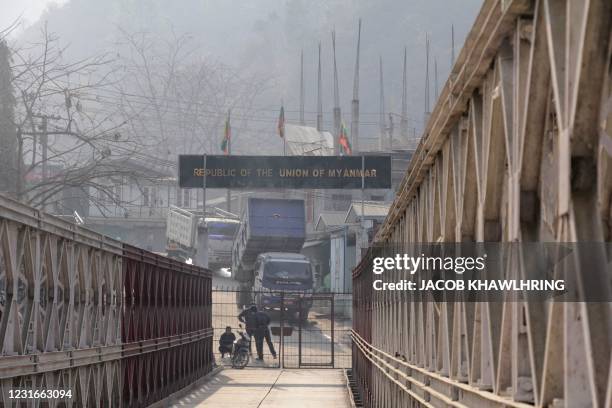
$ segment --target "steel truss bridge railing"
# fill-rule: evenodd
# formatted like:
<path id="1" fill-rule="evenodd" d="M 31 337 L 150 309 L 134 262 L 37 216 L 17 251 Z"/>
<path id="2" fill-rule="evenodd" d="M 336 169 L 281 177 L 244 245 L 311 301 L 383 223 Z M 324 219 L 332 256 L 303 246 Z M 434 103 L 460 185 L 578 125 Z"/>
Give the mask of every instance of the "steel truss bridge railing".
<path id="1" fill-rule="evenodd" d="M 0 196 L 0 343 L 1 347 L 0 366 L 1 406 L 71 406 L 84 407 L 147 406 L 181 389 L 212 370 L 211 273 L 207 270 L 183 264 L 119 242 Z M 70 390 L 71 399 L 47 398 L 14 400 L 16 390 Z"/>
<path id="2" fill-rule="evenodd" d="M 612 242 L 612 48 L 611 33 L 612 3 L 608 0 L 485 0 L 480 12 L 433 111 L 386 220 L 374 241 L 400 253 L 419 243 L 446 242 Z M 612 406 L 612 315 L 610 303 L 565 302 L 450 302 L 421 299 L 407 292 L 374 291 L 368 257 L 354 270 L 353 373 L 366 407 L 481 407 L 530 406 L 559 408 Z M 588 256 L 576 250 L 573 254 L 580 299 L 585 299 L 584 281 L 598 281 L 603 291 L 611 292 L 610 253 L 593 250 Z M 521 276 L 524 263 L 519 252 L 512 261 L 510 273 Z M 389 282 L 404 279 L 401 270 L 384 275 Z"/>
<path id="3" fill-rule="evenodd" d="M 430 402 L 432 398 L 449 407 L 462 408 L 484 406 L 523 408 L 530 408 L 531 404 L 508 400 L 508 399 L 461 382 L 456 382 L 446 376 L 406 362 L 402 356 L 398 358 L 372 346 L 368 343 L 354 330 L 352 334 L 353 343 L 363 359 L 367 360 L 370 364 L 378 369 L 396 388 L 397 395 L 401 397 L 400 392 L 405 392 L 413 401 L 425 406 L 436 406 Z M 462 402 L 458 401 L 460 392 L 462 396 Z"/>

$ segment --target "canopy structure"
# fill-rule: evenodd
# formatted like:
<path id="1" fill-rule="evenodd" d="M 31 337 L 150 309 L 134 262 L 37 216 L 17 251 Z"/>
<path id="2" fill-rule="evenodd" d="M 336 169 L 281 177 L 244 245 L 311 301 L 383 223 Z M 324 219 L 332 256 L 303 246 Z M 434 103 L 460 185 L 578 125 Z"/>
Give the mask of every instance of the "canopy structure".
<path id="1" fill-rule="evenodd" d="M 316 128 L 312 127 L 287 124 L 285 126 L 285 134 L 287 150 L 287 155 L 308 156 L 330 156 L 334 154 L 333 135 L 329 132 L 319 132 Z"/>

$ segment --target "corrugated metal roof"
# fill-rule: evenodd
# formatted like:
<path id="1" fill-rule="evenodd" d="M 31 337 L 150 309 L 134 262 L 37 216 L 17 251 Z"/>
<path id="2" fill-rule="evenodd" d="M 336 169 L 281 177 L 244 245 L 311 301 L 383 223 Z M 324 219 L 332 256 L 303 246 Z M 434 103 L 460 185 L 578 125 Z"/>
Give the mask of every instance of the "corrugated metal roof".
<path id="1" fill-rule="evenodd" d="M 362 206 L 363 208 L 363 212 L 365 217 L 376 218 L 384 218 L 388 213 L 391 204 L 380 203 L 382 202 L 367 201 L 363 201 L 363 206 L 361 201 L 353 201 L 346 215 L 345 222 L 349 222 L 349 218 L 353 213 L 355 217 L 362 217 Z"/>
<path id="2" fill-rule="evenodd" d="M 327 212 L 322 212 L 319 216 L 316 226 L 317 231 L 322 230 L 319 228 L 323 228 L 327 227 L 340 225 L 344 224 L 346 216 L 346 211 L 329 211 Z"/>

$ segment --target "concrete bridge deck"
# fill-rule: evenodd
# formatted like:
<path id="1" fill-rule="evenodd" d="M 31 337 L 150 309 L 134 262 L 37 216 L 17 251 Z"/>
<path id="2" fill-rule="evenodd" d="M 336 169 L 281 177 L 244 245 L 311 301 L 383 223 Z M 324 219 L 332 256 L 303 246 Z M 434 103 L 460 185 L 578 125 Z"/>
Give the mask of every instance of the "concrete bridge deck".
<path id="1" fill-rule="evenodd" d="M 338 369 L 305 369 L 297 370 L 253 368 L 247 368 L 242 370 L 224 369 L 219 372 L 184 396 L 170 403 L 171 407 L 181 408 L 188 407 L 224 408 L 231 407 L 249 408 L 266 407 L 323 408 L 328 407 L 340 408 L 350 406 L 350 399 L 345 383 L 344 373 Z"/>

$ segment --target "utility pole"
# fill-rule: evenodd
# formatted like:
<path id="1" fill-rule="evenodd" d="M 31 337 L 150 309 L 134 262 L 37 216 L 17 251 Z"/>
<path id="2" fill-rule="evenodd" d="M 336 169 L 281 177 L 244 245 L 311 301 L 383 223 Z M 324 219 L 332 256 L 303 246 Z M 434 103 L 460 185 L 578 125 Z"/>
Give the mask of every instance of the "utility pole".
<path id="1" fill-rule="evenodd" d="M 40 135 L 40 141 L 42 149 L 42 170 L 41 179 L 44 185 L 48 177 L 48 135 L 48 119 L 58 120 L 62 118 L 53 116 L 44 115 L 29 115 L 33 118 L 41 118 Z M 42 203 L 42 207 L 43 211 L 47 210 L 46 201 Z M 52 133 L 57 134 L 57 131 Z M 34 131 L 33 133 L 39 133 Z"/>
<path id="2" fill-rule="evenodd" d="M 208 267 L 208 248 L 209 244 L 208 235 L 208 226 L 206 222 L 207 180 L 206 172 L 207 168 L 207 154 L 203 154 L 203 177 L 202 181 L 203 205 L 203 219 L 204 234 L 201 235 L 201 241 L 200 247 L 198 253 L 202 254 L 198 258 L 198 262 L 199 266 L 206 268 Z"/>
<path id="3" fill-rule="evenodd" d="M 305 126 L 305 118 L 304 114 L 305 104 L 305 100 L 304 77 L 304 60 L 303 49 L 301 50 L 300 67 L 300 107 L 299 118 L 301 126 Z"/>
<path id="4" fill-rule="evenodd" d="M 286 139 L 287 141 L 286 135 L 284 130 L 285 126 L 284 109 L 284 100 L 285 99 L 281 98 L 281 108 L 282 124 L 283 130 L 282 128 L 283 135 L 282 133 L 283 145 L 283 157 L 287 155 L 286 147 L 287 147 Z M 281 119 L 279 117 L 279 123 Z"/>
<path id="5" fill-rule="evenodd" d="M 13 90 L 13 80 L 10 62 L 11 53 L 5 41 L 0 40 L 0 191 L 4 191 L 13 193 L 17 190 L 15 182 L 20 183 L 19 179 L 16 180 L 16 169 L 18 165 L 17 161 L 21 161 L 22 157 L 17 155 L 18 151 L 18 141 L 16 132 L 14 116 L 15 104 L 15 100 Z"/>
<path id="6" fill-rule="evenodd" d="M 407 47 L 405 47 L 404 52 L 403 69 L 402 92 L 402 107 L 400 123 L 400 129 L 402 141 L 403 143 L 407 143 L 408 139 L 408 129 L 407 106 Z"/>
<path id="7" fill-rule="evenodd" d="M 227 126 L 229 127 L 228 132 L 229 130 L 228 147 L 228 156 L 231 156 L 232 152 L 231 151 L 232 138 L 231 131 L 231 124 L 230 120 L 231 116 L 231 109 L 228 110 L 228 115 L 227 119 L 228 123 Z M 226 210 L 231 213 L 231 189 L 227 187 L 226 196 Z M 204 208 L 204 215 L 205 213 L 205 206 Z"/>
<path id="8" fill-rule="evenodd" d="M 384 143 L 386 128 L 386 118 L 385 111 L 384 90 L 383 71 L 383 67 L 382 56 L 379 56 L 379 82 L 380 89 L 379 102 L 379 133 L 380 131 L 379 140 L 379 148 L 382 152 L 385 148 Z"/>
<path id="9" fill-rule="evenodd" d="M 339 91 L 338 76 L 336 60 L 336 53 L 335 32 L 335 28 L 332 32 L 332 42 L 333 64 L 334 93 L 334 106 L 333 110 L 334 130 L 334 153 L 337 155 L 339 152 L 339 138 L 341 123 L 341 112 L 339 98 Z"/>
<path id="10" fill-rule="evenodd" d="M 23 184 L 23 138 L 21 126 L 20 125 L 17 129 L 18 153 L 17 158 L 18 162 L 17 163 L 17 170 L 16 191 L 16 196 L 18 201 L 22 200 Z"/>
<path id="11" fill-rule="evenodd" d="M 434 58 L 434 91 L 435 101 L 436 103 L 439 95 L 438 88 L 438 73 L 437 62 L 437 58 Z"/>
<path id="12" fill-rule="evenodd" d="M 31 170 L 38 165 L 36 147 L 39 142 L 41 145 L 41 180 L 44 184 L 49 177 L 48 160 L 48 137 L 51 135 L 56 136 L 67 136 L 65 135 L 80 137 L 78 133 L 74 132 L 69 129 L 65 130 L 48 130 L 48 120 L 62 120 L 63 118 L 58 116 L 43 114 L 33 114 L 27 111 L 27 117 L 28 121 L 31 125 L 32 131 L 28 132 L 24 131 L 21 127 L 18 128 L 19 142 L 18 151 L 23 152 L 23 136 L 32 136 L 32 155 Z M 18 189 L 23 194 L 23 178 L 29 170 L 25 171 L 21 162 L 17 167 L 17 170 L 21 175 L 18 181 Z M 40 119 L 41 123 L 38 127 L 38 131 L 34 119 Z M 44 201 L 41 205 L 44 211 L 47 208 Z"/>
<path id="13" fill-rule="evenodd" d="M 390 112 L 389 117 L 388 137 L 389 143 L 389 150 L 392 151 L 393 149 L 393 139 L 394 127 L 393 116 Z"/>
<path id="14" fill-rule="evenodd" d="M 42 117 L 41 131 L 42 131 L 41 137 L 42 151 L 42 179 L 43 183 L 46 182 L 47 177 L 48 173 L 47 161 L 48 151 L 48 118 L 45 114 Z"/>
<path id="15" fill-rule="evenodd" d="M 317 116 L 316 123 L 317 131 L 321 132 L 323 129 L 323 118 L 322 95 L 322 79 L 321 56 L 321 43 L 319 40 L 318 49 L 318 62 L 317 85 Z M 322 208 L 325 208 L 325 198 L 326 197 L 322 196 L 319 201 Z M 334 144 L 335 147 L 335 141 Z"/>
<path id="16" fill-rule="evenodd" d="M 318 131 L 321 132 L 322 130 L 323 113 L 322 102 L 322 84 L 321 61 L 321 42 L 319 42 L 318 49 L 318 62 L 317 91 L 317 117 L 316 126 Z"/>
<path id="17" fill-rule="evenodd" d="M 352 111 L 351 112 L 351 129 L 352 147 L 355 152 L 359 152 L 359 70 L 360 48 L 361 18 L 359 19 L 358 28 L 357 44 L 355 68 L 354 74 L 353 97 L 351 104 Z"/>
<path id="18" fill-rule="evenodd" d="M 426 50 L 426 64 L 425 87 L 424 110 L 424 123 L 426 127 L 428 121 L 430 113 L 430 96 L 429 73 L 429 38 L 427 33 L 426 36 L 426 42 L 425 46 Z"/>

